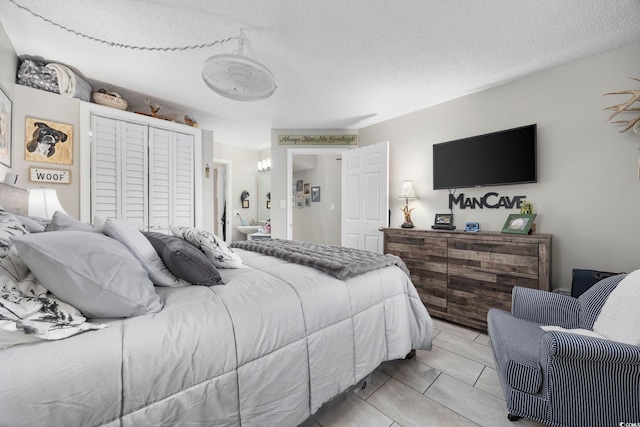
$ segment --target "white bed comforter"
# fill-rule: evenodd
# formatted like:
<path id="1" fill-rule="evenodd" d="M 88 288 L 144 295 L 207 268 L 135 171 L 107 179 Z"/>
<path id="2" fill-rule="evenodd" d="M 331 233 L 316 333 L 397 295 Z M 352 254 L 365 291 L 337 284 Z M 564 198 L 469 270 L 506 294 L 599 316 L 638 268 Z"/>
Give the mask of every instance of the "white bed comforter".
<path id="1" fill-rule="evenodd" d="M 162 426 L 187 425 L 210 426 L 296 426 L 319 409 L 321 405 L 358 382 L 384 361 L 403 357 L 413 348 L 430 350 L 433 324 L 411 281 L 399 267 L 386 267 L 343 281 L 310 268 L 253 252 L 236 250 L 250 268 L 220 271 L 227 285 L 211 287 L 156 288 L 167 305 L 160 313 L 123 320 L 99 320 L 112 326 L 59 341 L 28 344 L 0 350 L 0 426 Z"/>

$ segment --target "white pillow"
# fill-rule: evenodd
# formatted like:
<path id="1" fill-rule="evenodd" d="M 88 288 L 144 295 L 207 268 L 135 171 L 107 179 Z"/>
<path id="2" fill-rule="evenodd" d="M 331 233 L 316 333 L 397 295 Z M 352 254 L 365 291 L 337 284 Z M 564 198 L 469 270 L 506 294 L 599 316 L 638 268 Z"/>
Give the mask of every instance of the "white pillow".
<path id="1" fill-rule="evenodd" d="M 148 239 L 134 226 L 124 221 L 110 218 L 106 220 L 102 229 L 103 233 L 117 240 L 126 246 L 140 262 L 148 273 L 150 278 L 153 283 L 159 286 L 174 287 L 180 287 L 190 285 L 183 280 L 178 278 L 172 273 L 167 268 Z"/>
<path id="2" fill-rule="evenodd" d="M 127 248 L 117 241 L 99 233 L 88 233 L 84 231 L 59 231 L 26 235 L 12 238 L 20 256 L 41 284 L 61 300 L 79 309 L 88 318 L 120 318 L 158 312 L 164 307 L 146 272 L 137 260 L 132 258 Z"/>
<path id="3" fill-rule="evenodd" d="M 75 308 L 58 299 L 43 286 L 37 282 L 32 273 L 28 274 L 23 281 L 17 282 L 0 268 L 0 349 L 16 345 L 44 340 L 55 340 L 65 338 L 88 330 L 105 328 L 110 325 L 86 322 L 85 317 Z"/>
<path id="4" fill-rule="evenodd" d="M 194 245 L 206 255 L 217 268 L 244 268 L 247 266 L 242 259 L 227 246 L 225 242 L 208 231 L 192 227 L 178 226 L 170 226 L 170 229 L 174 236 L 184 239 Z"/>
<path id="5" fill-rule="evenodd" d="M 632 345 L 640 345 L 640 311 L 638 308 L 640 305 L 640 270 L 636 270 L 625 277 L 609 295 L 603 306 L 599 315 L 594 324 L 593 331 L 608 339 Z"/>
<path id="6" fill-rule="evenodd" d="M 590 330 L 578 328 L 579 329 L 566 329 L 558 326 L 551 325 L 547 326 L 540 326 L 540 328 L 546 331 L 558 331 L 588 336 L 599 338 L 604 338 L 604 337 Z"/>

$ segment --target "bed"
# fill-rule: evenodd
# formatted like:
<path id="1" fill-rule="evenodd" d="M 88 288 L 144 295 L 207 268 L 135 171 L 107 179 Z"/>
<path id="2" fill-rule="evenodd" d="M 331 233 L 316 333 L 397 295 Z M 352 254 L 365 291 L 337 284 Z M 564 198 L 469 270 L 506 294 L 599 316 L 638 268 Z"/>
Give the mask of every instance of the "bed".
<path id="1" fill-rule="evenodd" d="M 232 251 L 243 261 L 244 268 L 218 269 L 223 284 L 207 286 L 152 287 L 163 305 L 161 310 L 124 319 L 92 318 L 87 321 L 109 327 L 79 333 L 64 339 L 33 342 L 0 349 L 0 426 L 137 426 L 141 425 L 256 426 L 297 426 L 324 404 L 362 380 L 383 361 L 402 358 L 413 349 L 430 349 L 433 326 L 431 320 L 407 274 L 397 265 L 383 266 L 342 280 L 315 268 L 254 251 L 237 248 Z M 71 231 L 43 232 L 48 238 L 65 239 Z"/>

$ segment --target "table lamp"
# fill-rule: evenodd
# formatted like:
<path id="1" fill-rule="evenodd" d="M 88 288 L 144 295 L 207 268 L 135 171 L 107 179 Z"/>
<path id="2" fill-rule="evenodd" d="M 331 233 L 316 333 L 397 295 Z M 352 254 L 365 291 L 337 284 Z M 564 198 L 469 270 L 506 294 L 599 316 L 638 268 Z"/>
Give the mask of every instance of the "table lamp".
<path id="1" fill-rule="evenodd" d="M 404 180 L 402 183 L 402 187 L 401 192 L 398 199 L 405 199 L 405 205 L 402 209 L 404 216 L 404 223 L 400 226 L 403 228 L 414 228 L 414 225 L 411 220 L 411 212 L 413 208 L 410 209 L 408 203 L 409 199 L 414 200 L 418 199 L 418 198 L 413 188 L 412 181 L 410 180 Z"/>

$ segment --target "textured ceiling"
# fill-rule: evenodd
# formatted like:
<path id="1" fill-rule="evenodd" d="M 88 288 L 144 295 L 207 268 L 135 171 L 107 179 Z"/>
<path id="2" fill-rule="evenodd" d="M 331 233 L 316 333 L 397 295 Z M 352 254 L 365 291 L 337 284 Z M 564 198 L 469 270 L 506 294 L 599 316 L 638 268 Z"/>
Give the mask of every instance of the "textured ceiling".
<path id="1" fill-rule="evenodd" d="M 203 128 L 213 130 L 216 142 L 260 149 L 270 145 L 270 129 L 360 128 L 572 61 L 640 41 L 640 1 L 634 0 L 395 0 L 294 0 L 106 0 L 12 0 L 57 24 L 86 35 L 116 43 L 150 47 L 170 47 L 202 44 L 238 35 L 243 28 L 247 39 L 243 54 L 266 65 L 275 76 L 278 88 L 270 99 L 253 102 L 238 102 L 221 97 L 206 87 L 201 77 L 202 63 L 212 55 L 234 52 L 238 46 L 235 41 L 207 48 L 167 52 L 153 52 L 109 46 L 82 37 L 36 17 L 7 0 L 0 0 L 0 21 L 20 57 L 36 57 L 69 65 L 98 88 L 105 86 L 122 94 L 134 109 L 146 111 L 144 98 L 162 104 L 161 113 L 190 113 Z"/>

